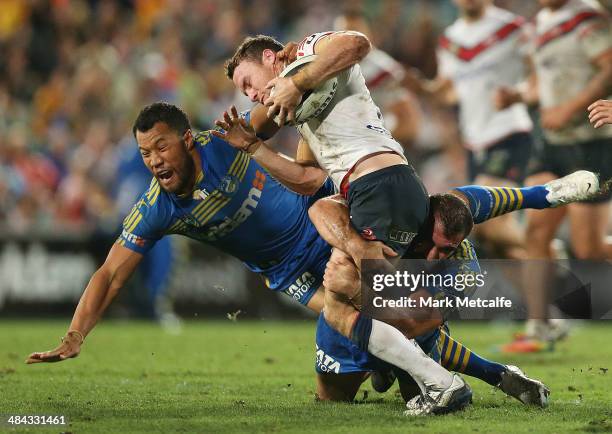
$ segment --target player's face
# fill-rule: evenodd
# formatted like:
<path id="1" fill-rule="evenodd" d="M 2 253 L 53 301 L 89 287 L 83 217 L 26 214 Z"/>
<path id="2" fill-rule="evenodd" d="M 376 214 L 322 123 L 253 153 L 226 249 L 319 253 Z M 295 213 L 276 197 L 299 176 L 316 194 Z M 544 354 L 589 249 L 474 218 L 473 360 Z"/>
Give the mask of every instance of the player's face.
<path id="1" fill-rule="evenodd" d="M 464 238 L 464 234 L 457 234 L 450 236 L 445 235 L 445 229 L 441 220 L 436 215 L 431 238 L 431 244 L 429 249 L 426 253 L 426 260 L 443 260 L 448 258 L 456 249 L 460 245 Z"/>
<path id="2" fill-rule="evenodd" d="M 262 63 L 248 60 L 244 60 L 234 69 L 233 81 L 236 87 L 253 102 L 258 102 L 262 104 L 269 95 L 269 90 L 265 89 L 267 83 L 275 77 L 273 65 L 265 56 Z"/>
<path id="3" fill-rule="evenodd" d="M 168 192 L 178 194 L 187 193 L 195 176 L 195 164 L 189 151 L 193 145 L 191 134 L 189 130 L 182 136 L 172 129 L 165 122 L 157 122 L 149 131 L 143 132 L 137 131 L 136 137 L 144 163 L 158 181 L 163 189 Z"/>
<path id="4" fill-rule="evenodd" d="M 561 7 L 566 3 L 567 3 L 567 0 L 539 0 L 541 6 L 546 8 L 557 9 Z"/>
<path id="5" fill-rule="evenodd" d="M 447 259 L 455 250 L 466 236 L 461 234 L 450 236 L 445 235 L 445 228 L 440 218 L 435 214 L 432 222 L 427 224 L 422 228 L 413 241 L 409 250 L 406 255 L 406 258 L 416 259 L 439 260 Z"/>
<path id="6" fill-rule="evenodd" d="M 460 9 L 463 14 L 470 16 L 479 16 L 488 2 L 488 0 L 454 0 L 454 2 L 459 9 Z"/>

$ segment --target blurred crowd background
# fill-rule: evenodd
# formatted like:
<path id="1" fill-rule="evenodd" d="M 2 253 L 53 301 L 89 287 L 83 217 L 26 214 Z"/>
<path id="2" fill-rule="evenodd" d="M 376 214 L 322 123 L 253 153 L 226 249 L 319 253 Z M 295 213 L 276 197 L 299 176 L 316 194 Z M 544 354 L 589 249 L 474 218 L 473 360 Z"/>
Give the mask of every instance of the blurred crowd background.
<path id="1" fill-rule="evenodd" d="M 372 42 L 408 67 L 418 68 L 428 78 L 436 75 L 435 51 L 438 35 L 457 15 L 456 9 L 449 0 L 396 0 L 351 2 L 258 0 L 247 1 L 195 0 L 0 0 L 0 213 L 0 227 L 6 233 L 115 233 L 135 196 L 126 193 L 126 169 L 137 163 L 138 153 L 130 130 L 133 120 L 142 106 L 161 99 L 179 105 L 188 113 L 196 129 L 209 129 L 221 112 L 234 101 L 244 110 L 251 104 L 238 96 L 223 72 L 223 63 L 245 36 L 260 33 L 273 35 L 282 41 L 298 41 L 307 34 L 332 28 L 335 17 L 346 7 L 359 8 L 365 12 L 374 30 Z M 417 163 L 430 192 L 440 191 L 465 180 L 463 158 L 452 110 L 446 113 L 435 107 L 429 108 L 417 140 L 407 148 L 408 155 Z M 503 0 L 494 3 L 530 18 L 537 11 L 537 2 L 532 0 Z M 276 145 L 289 155 L 296 144 L 295 136 L 287 134 L 277 139 Z"/>

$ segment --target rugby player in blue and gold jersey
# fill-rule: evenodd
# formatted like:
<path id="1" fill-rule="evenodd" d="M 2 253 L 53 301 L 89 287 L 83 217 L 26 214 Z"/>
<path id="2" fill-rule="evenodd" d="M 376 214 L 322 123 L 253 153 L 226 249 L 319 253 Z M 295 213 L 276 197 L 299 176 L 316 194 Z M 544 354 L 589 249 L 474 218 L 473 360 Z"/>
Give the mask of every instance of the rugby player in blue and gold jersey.
<path id="1" fill-rule="evenodd" d="M 333 189 L 321 170 L 320 178 L 313 177 L 320 187 L 311 198 L 293 193 L 274 179 L 244 152 L 231 147 L 224 141 L 206 132 L 193 135 L 188 119 L 180 109 L 170 104 L 156 103 L 143 109 L 136 120 L 133 130 L 143 159 L 153 176 L 150 186 L 124 221 L 123 231 L 111 249 L 105 262 L 93 275 L 76 309 L 73 319 L 61 345 L 52 351 L 30 354 L 27 363 L 55 362 L 78 356 L 84 339 L 99 320 L 105 310 L 141 260 L 144 253 L 166 234 L 181 234 L 213 245 L 243 261 L 249 269 L 264 276 L 270 289 L 284 292 L 318 313 L 323 305 L 322 281 L 326 264 L 330 256 L 330 247 L 319 235 L 308 217 L 308 209 L 317 198 L 333 194 Z M 304 279 L 309 283 L 298 288 L 294 282 Z M 473 194 L 480 190 L 475 187 L 462 193 Z"/>

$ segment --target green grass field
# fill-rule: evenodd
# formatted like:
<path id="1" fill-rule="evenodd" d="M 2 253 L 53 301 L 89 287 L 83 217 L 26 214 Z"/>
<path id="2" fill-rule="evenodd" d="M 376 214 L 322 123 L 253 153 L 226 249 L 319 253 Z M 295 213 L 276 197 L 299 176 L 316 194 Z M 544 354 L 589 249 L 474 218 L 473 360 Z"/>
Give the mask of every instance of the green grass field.
<path id="1" fill-rule="evenodd" d="M 576 328 L 569 340 L 559 345 L 556 352 L 509 357 L 494 353 L 494 345 L 507 340 L 513 329 L 507 326 L 474 323 L 453 326 L 453 335 L 483 355 L 520 366 L 530 375 L 541 379 L 552 388 L 551 406 L 544 410 L 528 408 L 475 379 L 468 379 L 474 390 L 474 405 L 459 414 L 421 418 L 402 417 L 403 404 L 397 392 L 377 395 L 366 385 L 367 397 L 354 404 L 331 404 L 314 401 L 314 321 L 284 322 L 188 322 L 180 335 L 169 335 L 154 324 L 112 321 L 103 322 L 87 340 L 79 358 L 55 364 L 25 365 L 23 361 L 29 352 L 51 349 L 65 330 L 67 321 L 0 321 L 0 414 L 56 414 L 68 417 L 71 425 L 65 428 L 11 428 L 0 426 L 0 432 L 53 432 L 66 431 L 76 433 L 195 432 L 319 432 L 342 433 L 427 432 L 444 433 L 555 432 L 612 432 L 612 372 L 605 373 L 605 368 L 612 368 L 611 323 L 588 324 Z"/>

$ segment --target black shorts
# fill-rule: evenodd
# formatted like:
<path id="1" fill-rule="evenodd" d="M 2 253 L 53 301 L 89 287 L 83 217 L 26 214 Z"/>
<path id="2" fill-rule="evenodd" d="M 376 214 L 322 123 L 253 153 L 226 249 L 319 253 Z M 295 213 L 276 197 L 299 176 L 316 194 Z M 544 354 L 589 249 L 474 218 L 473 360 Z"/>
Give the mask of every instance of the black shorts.
<path id="1" fill-rule="evenodd" d="M 532 175 L 544 172 L 550 172 L 560 178 L 578 170 L 588 170 L 598 174 L 602 183 L 612 177 L 612 139 L 599 139 L 572 145 L 554 145 L 544 142 L 541 149 L 535 152 L 529 164 L 528 174 Z M 600 203 L 608 201 L 611 196 L 610 191 L 608 193 L 591 200 L 584 202 L 591 203 Z"/>
<path id="2" fill-rule="evenodd" d="M 529 159 L 531 155 L 533 144 L 533 140 L 530 133 L 521 132 L 512 134 L 504 138 L 487 148 L 481 151 L 468 151 L 468 175 L 471 183 L 479 175 L 487 175 L 510 180 L 518 184 L 522 184 L 526 176 Z"/>
<path id="3" fill-rule="evenodd" d="M 421 180 L 414 170 L 410 165 L 394 165 L 363 176 L 350 183 L 347 196 L 352 224 L 363 237 L 370 240 L 380 240 L 392 248 L 401 256 L 405 253 L 411 242 L 427 219 L 429 208 L 429 196 Z"/>

